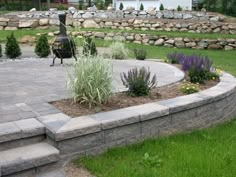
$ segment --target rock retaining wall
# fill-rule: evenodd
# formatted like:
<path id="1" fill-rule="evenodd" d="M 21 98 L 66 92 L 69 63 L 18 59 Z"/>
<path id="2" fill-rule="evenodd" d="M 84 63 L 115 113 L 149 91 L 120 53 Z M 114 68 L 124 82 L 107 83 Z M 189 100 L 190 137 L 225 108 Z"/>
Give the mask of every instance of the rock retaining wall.
<path id="1" fill-rule="evenodd" d="M 111 33 L 84 31 L 78 32 L 74 31 L 76 32 L 72 32 L 72 35 L 76 37 L 84 36 L 88 36 L 106 40 L 123 41 L 133 42 L 133 43 L 149 45 L 161 46 L 172 47 L 183 48 L 204 49 L 214 49 L 235 50 L 236 48 L 236 39 L 200 39 L 198 38 L 194 39 L 178 37 L 179 38 L 173 38 L 165 36 L 161 36 L 145 34 L 127 33 L 117 33 L 109 32 Z"/>
<path id="2" fill-rule="evenodd" d="M 226 73 L 224 73 L 219 84 L 211 88 L 198 93 L 162 101 L 135 106 L 113 111 L 101 113 L 75 118 L 71 118 L 63 114 L 48 115 L 47 117 L 42 117 L 42 120 L 51 120 L 43 122 L 47 129 L 48 141 L 60 150 L 62 157 L 75 157 L 74 154 L 79 155 L 96 154 L 102 152 L 108 148 L 119 145 L 123 145 L 139 141 L 146 138 L 155 136 L 156 137 L 172 134 L 179 132 L 187 131 L 207 127 L 217 123 L 229 120 L 235 116 L 236 116 L 236 79 L 232 76 Z"/>
<path id="3" fill-rule="evenodd" d="M 100 18 L 67 18 L 67 25 L 77 28 L 107 28 L 116 29 L 137 30 L 168 31 L 174 31 L 198 33 L 213 33 L 232 34 L 236 34 L 236 23 L 227 23 L 207 21 L 196 21 L 174 20 L 169 20 L 163 19 L 165 20 L 155 19 L 138 19 L 134 18 L 126 19 L 118 19 Z M 28 18 L 10 17 L 4 16 L 0 18 L 0 30 L 13 30 L 27 28 L 46 28 L 49 26 L 56 26 L 60 24 L 58 18 L 47 18 L 43 17 L 39 18 Z"/>

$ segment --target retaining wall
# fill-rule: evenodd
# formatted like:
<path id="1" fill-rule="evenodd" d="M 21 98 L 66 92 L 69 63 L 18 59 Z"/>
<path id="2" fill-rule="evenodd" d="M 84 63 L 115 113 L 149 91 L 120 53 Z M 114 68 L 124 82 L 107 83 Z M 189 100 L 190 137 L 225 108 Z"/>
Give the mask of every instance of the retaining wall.
<path id="1" fill-rule="evenodd" d="M 123 32 L 111 32 L 107 33 L 103 32 L 79 31 L 77 32 L 75 31 L 71 34 L 76 37 L 85 36 L 96 37 L 94 38 L 103 39 L 109 41 L 126 41 L 135 43 L 139 44 L 150 45 L 161 46 L 172 47 L 183 48 L 204 49 L 214 49 L 218 50 L 222 49 L 227 50 L 235 50 L 236 48 L 236 39 L 224 39 L 220 38 L 216 39 L 208 39 L 192 38 L 188 38 L 176 37 L 176 38 L 165 36 L 161 36 L 146 34 L 142 34 Z"/>
<path id="2" fill-rule="evenodd" d="M 196 129 L 208 127 L 217 123 L 226 121 L 236 116 L 236 79 L 232 76 L 226 73 L 224 73 L 219 84 L 211 88 L 198 93 L 162 101 L 135 106 L 113 111 L 95 114 L 71 119 L 71 118 L 63 114 L 48 115 L 40 118 L 41 122 L 45 124 L 49 142 L 59 149 L 62 157 L 74 157 L 75 153 L 77 155 L 97 154 L 105 150 L 110 147 L 127 144 L 139 141 L 146 138 L 153 137 L 158 137 L 176 133 L 177 132 L 184 132 Z"/>
<path id="3" fill-rule="evenodd" d="M 123 29 L 130 30 L 134 29 L 137 30 L 168 31 L 178 31 L 182 32 L 203 33 L 213 33 L 232 34 L 236 34 L 236 23 L 226 23 L 215 21 L 193 20 L 185 19 L 187 20 L 175 19 L 163 19 L 147 18 L 145 19 L 136 17 L 128 18 L 109 18 L 101 16 L 101 17 L 97 16 L 89 17 L 82 17 L 75 18 L 68 16 L 67 21 L 67 25 L 77 28 L 100 28 Z M 22 18 L 13 16 L 2 16 L 0 19 L 0 30 L 12 30 L 28 28 L 46 28 L 49 26 L 55 26 L 59 25 L 58 17 L 48 17 L 40 16 L 39 18 L 27 17 Z"/>

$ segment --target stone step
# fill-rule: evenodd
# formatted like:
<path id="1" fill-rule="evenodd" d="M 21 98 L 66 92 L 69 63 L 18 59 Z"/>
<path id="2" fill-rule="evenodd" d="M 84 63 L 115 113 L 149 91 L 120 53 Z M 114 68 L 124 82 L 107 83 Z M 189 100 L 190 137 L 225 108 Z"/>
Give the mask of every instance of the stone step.
<path id="1" fill-rule="evenodd" d="M 40 173 L 34 176 L 35 177 L 66 177 L 65 173 L 63 169 L 63 166 L 62 168 L 56 169 L 51 171 Z"/>
<path id="2" fill-rule="evenodd" d="M 0 177 L 2 174 L 2 177 L 14 174 L 15 173 L 28 170 L 35 171 L 37 170 L 33 170 L 39 167 L 59 161 L 59 151 L 54 147 L 45 142 L 40 142 L 42 143 L 38 143 L 12 149 L 3 151 L 0 152 Z"/>
<path id="3" fill-rule="evenodd" d="M 9 122 L 0 124 L 0 151 L 6 150 L 12 148 L 30 144 L 35 143 L 41 141 L 46 138 L 45 137 L 45 129 L 44 125 L 34 118 L 29 118 L 31 119 L 25 119 L 17 121 Z"/>

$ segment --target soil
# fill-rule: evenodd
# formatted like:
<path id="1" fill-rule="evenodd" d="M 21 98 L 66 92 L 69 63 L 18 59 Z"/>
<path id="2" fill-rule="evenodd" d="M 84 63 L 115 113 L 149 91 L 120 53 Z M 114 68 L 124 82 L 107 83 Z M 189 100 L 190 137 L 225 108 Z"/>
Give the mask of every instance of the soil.
<path id="1" fill-rule="evenodd" d="M 50 103 L 58 109 L 67 115 L 73 118 L 76 117 L 83 116 L 96 113 L 101 112 L 109 111 L 123 108 L 142 104 L 159 101 L 162 100 L 173 98 L 184 95 L 180 90 L 181 83 L 182 82 L 162 87 L 156 88 L 152 90 L 149 96 L 133 97 L 124 92 L 119 93 L 112 95 L 108 103 L 103 105 L 99 107 L 93 107 L 89 109 L 88 105 L 78 104 L 79 103 L 74 103 L 72 99 L 65 99 L 57 101 L 51 102 Z M 215 81 L 208 81 L 203 85 L 199 85 L 199 90 L 201 91 L 209 88 L 217 84 L 219 82 Z"/>
<path id="2" fill-rule="evenodd" d="M 64 168 L 66 175 L 66 177 L 94 177 L 94 176 L 90 174 L 87 170 L 81 167 L 79 167 L 75 165 L 72 163 L 68 163 Z"/>

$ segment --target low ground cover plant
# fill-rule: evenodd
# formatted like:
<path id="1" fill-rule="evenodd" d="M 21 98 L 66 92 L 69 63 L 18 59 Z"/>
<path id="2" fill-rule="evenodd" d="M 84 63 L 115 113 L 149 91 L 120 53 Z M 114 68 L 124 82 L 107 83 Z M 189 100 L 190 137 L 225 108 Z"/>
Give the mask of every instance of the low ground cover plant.
<path id="1" fill-rule="evenodd" d="M 134 51 L 135 58 L 138 60 L 145 60 L 147 55 L 146 49 L 145 51 L 143 48 L 135 48 Z"/>
<path id="2" fill-rule="evenodd" d="M 9 36 L 7 36 L 7 40 L 5 48 L 5 52 L 6 56 L 12 59 L 19 57 L 21 54 L 21 50 L 17 40 L 16 39 L 14 35 L 14 33 L 10 33 L 12 34 Z"/>
<path id="3" fill-rule="evenodd" d="M 144 66 L 138 69 L 137 67 L 128 71 L 128 73 L 122 73 L 121 75 L 121 79 L 123 84 L 127 89 L 128 87 L 128 94 L 132 96 L 144 96 L 149 94 L 151 90 L 152 89 L 156 87 L 157 83 L 157 79 L 156 75 L 153 75 L 151 78 L 151 73 L 148 68 L 147 70 Z"/>
<path id="4" fill-rule="evenodd" d="M 124 43 L 120 42 L 115 42 L 110 46 L 110 50 L 112 54 L 112 58 L 115 59 L 124 59 L 128 57 L 129 50 L 126 48 L 125 47 Z"/>
<path id="5" fill-rule="evenodd" d="M 83 56 L 74 64 L 74 68 L 73 69 L 70 73 L 69 75 L 69 79 L 67 84 L 68 86 L 69 91 L 70 90 L 74 100 L 77 103 L 89 105 L 90 109 L 93 106 L 100 106 L 101 104 L 105 104 L 109 101 L 108 100 L 112 93 L 112 66 L 109 61 L 97 56 Z"/>
<path id="6" fill-rule="evenodd" d="M 167 54 L 166 59 L 167 57 L 167 62 L 173 64 L 180 64 L 181 62 L 185 57 L 186 56 L 182 53 L 175 52 Z"/>
<path id="7" fill-rule="evenodd" d="M 198 84 L 194 84 L 190 82 L 186 82 L 182 84 L 180 89 L 182 93 L 183 92 L 185 94 L 190 94 L 194 93 L 199 92 L 199 89 Z"/>
<path id="8" fill-rule="evenodd" d="M 94 43 L 93 39 L 89 37 L 85 37 L 83 43 L 83 55 L 87 56 L 91 55 L 92 56 L 96 56 L 97 54 L 96 44 Z"/>
<path id="9" fill-rule="evenodd" d="M 42 35 L 38 38 L 35 49 L 35 53 L 40 57 L 42 58 L 43 57 L 48 57 L 46 56 L 50 55 L 51 52 L 49 42 L 48 44 L 48 40 L 46 36 L 47 35 Z"/>

